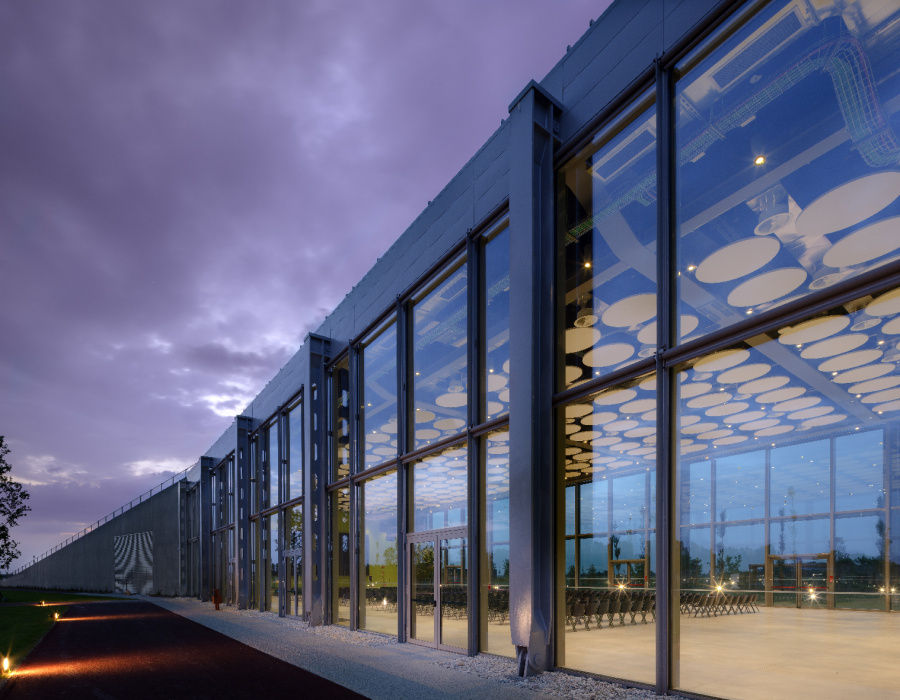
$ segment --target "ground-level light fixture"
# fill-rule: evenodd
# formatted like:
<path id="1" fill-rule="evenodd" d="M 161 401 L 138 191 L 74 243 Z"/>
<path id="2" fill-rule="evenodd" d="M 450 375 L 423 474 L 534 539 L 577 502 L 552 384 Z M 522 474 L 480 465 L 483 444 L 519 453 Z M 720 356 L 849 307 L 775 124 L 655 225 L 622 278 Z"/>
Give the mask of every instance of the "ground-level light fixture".
<path id="1" fill-rule="evenodd" d="M 3 673 L 6 674 L 9 672 L 9 660 L 8 656 L 3 658 L 2 667 Z"/>

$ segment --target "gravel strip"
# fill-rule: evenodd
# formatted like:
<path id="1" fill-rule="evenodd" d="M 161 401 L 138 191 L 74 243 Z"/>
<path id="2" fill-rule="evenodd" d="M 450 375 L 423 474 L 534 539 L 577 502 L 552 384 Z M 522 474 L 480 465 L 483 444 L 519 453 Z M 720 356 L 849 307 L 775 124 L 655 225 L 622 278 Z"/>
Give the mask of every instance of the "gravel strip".
<path id="1" fill-rule="evenodd" d="M 369 647 L 395 648 L 390 653 L 405 656 L 404 651 L 421 650 L 419 646 L 401 645 L 393 637 L 366 631 L 354 631 L 338 626 L 310 626 L 307 622 L 295 617 L 278 618 L 277 614 L 252 610 L 240 610 L 231 606 L 224 606 L 210 618 L 211 605 L 192 598 L 147 598 L 163 607 L 211 627 L 224 634 L 237 638 L 237 629 L 242 629 L 241 640 L 260 650 L 284 658 L 272 647 L 278 637 L 278 644 L 290 644 L 290 636 L 297 632 L 329 638 L 342 644 Z M 484 654 L 472 658 L 443 652 L 440 660 L 421 662 L 499 683 L 526 696 L 563 698 L 576 700 L 654 700 L 660 697 L 648 690 L 624 687 L 592 678 L 561 672 L 546 672 L 530 678 L 521 678 L 516 675 L 516 662 L 512 659 Z M 241 618 L 249 618 L 272 627 L 271 631 L 252 639 L 246 639 L 246 629 L 241 626 Z M 398 659 L 398 663 L 408 663 L 410 659 Z"/>

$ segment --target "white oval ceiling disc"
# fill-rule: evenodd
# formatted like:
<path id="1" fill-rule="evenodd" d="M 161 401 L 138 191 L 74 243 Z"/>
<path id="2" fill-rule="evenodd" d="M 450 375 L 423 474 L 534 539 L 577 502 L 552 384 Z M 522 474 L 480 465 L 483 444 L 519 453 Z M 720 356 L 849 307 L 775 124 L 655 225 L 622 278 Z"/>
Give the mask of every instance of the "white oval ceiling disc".
<path id="1" fill-rule="evenodd" d="M 796 222 L 797 231 L 804 236 L 819 236 L 835 232 L 862 222 L 886 207 L 900 195 L 900 172 L 892 171 L 882 171 L 851 180 L 827 192 L 807 206 L 799 216 Z"/>

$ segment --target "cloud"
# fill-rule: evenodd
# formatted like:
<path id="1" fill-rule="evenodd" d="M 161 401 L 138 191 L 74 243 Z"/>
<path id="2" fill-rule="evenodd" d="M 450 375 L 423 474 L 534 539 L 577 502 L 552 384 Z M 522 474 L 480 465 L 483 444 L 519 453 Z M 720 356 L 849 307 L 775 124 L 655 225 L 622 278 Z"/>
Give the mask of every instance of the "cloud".
<path id="1" fill-rule="evenodd" d="M 82 0 L 74 4 L 34 0 L 0 4 L 0 299 L 0 430 L 13 448 L 14 471 L 33 488 L 32 511 L 18 530 L 69 531 L 132 498 L 159 472 L 195 461 L 411 222 L 497 128 L 509 102 L 530 79 L 542 77 L 604 8 L 586 0 L 569 0 L 562 6 L 530 0 L 436 3 L 408 0 L 347 4 L 322 1 L 271 0 L 263 6 L 236 0 L 159 1 L 146 3 Z"/>

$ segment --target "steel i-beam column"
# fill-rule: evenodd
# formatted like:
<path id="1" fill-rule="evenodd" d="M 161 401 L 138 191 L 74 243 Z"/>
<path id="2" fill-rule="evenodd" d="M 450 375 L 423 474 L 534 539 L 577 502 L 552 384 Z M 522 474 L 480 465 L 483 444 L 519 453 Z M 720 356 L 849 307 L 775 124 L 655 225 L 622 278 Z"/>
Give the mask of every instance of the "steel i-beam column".
<path id="1" fill-rule="evenodd" d="M 211 595 L 210 568 L 211 557 L 212 513 L 211 472 L 215 462 L 209 457 L 200 457 L 200 488 L 199 499 L 200 539 L 200 601 L 208 601 Z"/>
<path id="2" fill-rule="evenodd" d="M 236 486 L 235 491 L 237 552 L 238 602 L 238 609 L 245 609 L 249 606 L 250 584 L 250 528 L 249 524 L 250 458 L 250 434 L 253 429 L 253 418 L 239 415 L 236 419 L 235 473 Z"/>
<path id="3" fill-rule="evenodd" d="M 513 242 L 510 253 L 510 611 L 512 644 L 516 645 L 520 676 L 549 669 L 553 665 L 552 650 L 554 559 L 552 432 L 553 356 L 553 273 L 555 261 L 553 238 L 553 157 L 558 115 L 563 106 L 532 80 L 510 107 L 510 225 Z"/>

